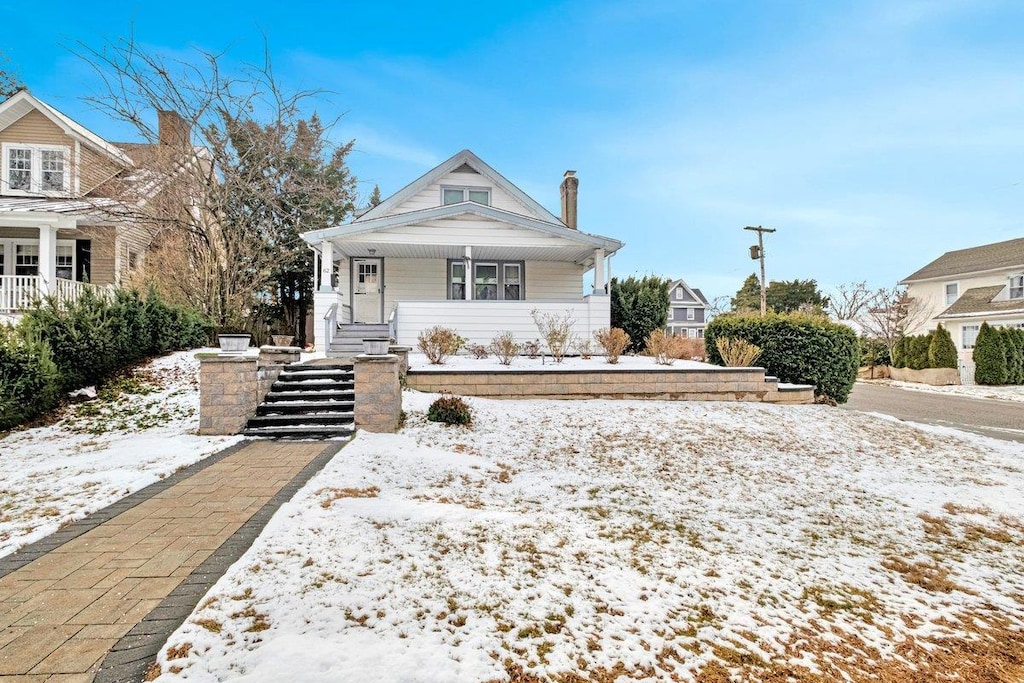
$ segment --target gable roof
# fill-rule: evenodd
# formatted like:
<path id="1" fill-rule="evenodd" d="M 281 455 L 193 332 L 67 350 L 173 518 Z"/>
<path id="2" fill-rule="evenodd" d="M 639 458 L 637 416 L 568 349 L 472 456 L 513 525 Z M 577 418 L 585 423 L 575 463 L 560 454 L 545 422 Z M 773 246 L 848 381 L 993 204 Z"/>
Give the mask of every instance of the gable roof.
<path id="1" fill-rule="evenodd" d="M 132 160 L 125 152 L 84 127 L 49 105 L 30 94 L 28 90 L 22 90 L 0 104 L 0 130 L 8 127 L 33 110 L 37 111 L 47 118 L 71 137 L 111 158 L 121 164 L 128 166 L 133 165 Z"/>
<path id="2" fill-rule="evenodd" d="M 562 221 L 525 193 L 468 149 L 464 149 L 440 164 L 357 218 L 353 223 L 385 217 L 398 206 L 447 174 L 456 171 L 465 172 L 467 167 L 490 180 L 494 185 L 507 193 L 537 219 L 554 224 L 565 226 Z"/>
<path id="3" fill-rule="evenodd" d="M 900 284 L 943 277 L 1018 267 L 1024 268 L 1024 237 L 966 249 L 947 252 L 938 258 L 901 281 Z"/>
<path id="4" fill-rule="evenodd" d="M 1016 313 L 1024 311 L 1024 303 L 1021 299 L 993 301 L 994 297 L 1005 288 L 1004 284 L 967 289 L 953 304 L 935 318 L 941 319 L 946 318 L 971 317 L 981 315 L 993 315 L 1009 313 Z"/>
<path id="5" fill-rule="evenodd" d="M 316 245 L 322 240 L 347 237 L 384 230 L 396 227 L 469 214 L 491 219 L 549 235 L 566 239 L 596 248 L 604 248 L 609 255 L 624 246 L 620 241 L 571 229 L 560 223 L 554 224 L 531 217 L 468 201 L 455 204 L 445 205 L 409 212 L 356 221 L 342 225 L 305 232 L 301 236 L 307 243 Z"/>
<path id="6" fill-rule="evenodd" d="M 683 279 L 678 279 L 669 284 L 669 290 L 670 292 L 678 286 L 682 286 L 686 291 L 690 293 L 693 298 L 705 305 L 709 304 L 706 299 L 699 289 L 692 288 L 687 285 Z M 675 301 L 673 298 L 673 304 Z"/>

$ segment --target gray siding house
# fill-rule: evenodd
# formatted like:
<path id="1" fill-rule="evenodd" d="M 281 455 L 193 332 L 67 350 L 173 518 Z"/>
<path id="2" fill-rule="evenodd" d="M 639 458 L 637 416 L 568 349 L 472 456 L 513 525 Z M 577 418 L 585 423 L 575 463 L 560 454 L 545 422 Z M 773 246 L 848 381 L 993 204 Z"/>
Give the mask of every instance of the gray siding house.
<path id="1" fill-rule="evenodd" d="M 707 300 L 699 289 L 691 288 L 680 278 L 669 285 L 669 311 L 666 329 L 670 334 L 695 338 L 703 338 L 708 304 Z"/>

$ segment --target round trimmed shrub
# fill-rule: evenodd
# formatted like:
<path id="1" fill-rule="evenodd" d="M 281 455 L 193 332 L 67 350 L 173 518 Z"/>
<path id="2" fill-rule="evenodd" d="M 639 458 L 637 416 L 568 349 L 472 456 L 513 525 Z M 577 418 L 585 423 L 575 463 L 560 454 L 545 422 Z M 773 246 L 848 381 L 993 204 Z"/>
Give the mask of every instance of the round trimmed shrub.
<path id="1" fill-rule="evenodd" d="M 982 385 L 1004 385 L 1007 380 L 1007 357 L 1006 348 L 1003 342 L 1003 337 L 998 330 L 983 322 L 976 340 L 973 355 L 975 363 L 975 383 Z"/>
<path id="2" fill-rule="evenodd" d="M 955 369 L 959 367 L 959 359 L 957 349 L 949 332 L 940 323 L 934 333 L 930 335 L 931 339 L 928 350 L 928 367 L 935 368 L 951 368 Z"/>
<path id="3" fill-rule="evenodd" d="M 856 335 L 851 328 L 822 318 L 799 313 L 787 314 L 769 314 L 763 317 L 756 314 L 732 313 L 716 317 L 705 329 L 705 343 L 708 361 L 723 366 L 723 361 L 716 341 L 721 338 L 742 339 L 761 348 L 757 364 L 784 382 L 809 384 L 814 386 L 816 395 L 830 398 L 840 403 L 846 402 L 855 381 L 861 358 L 861 349 Z"/>
<path id="4" fill-rule="evenodd" d="M 427 419 L 434 422 L 441 422 L 447 425 L 469 425 L 472 421 L 472 415 L 469 407 L 461 397 L 445 394 L 433 402 L 428 408 Z"/>

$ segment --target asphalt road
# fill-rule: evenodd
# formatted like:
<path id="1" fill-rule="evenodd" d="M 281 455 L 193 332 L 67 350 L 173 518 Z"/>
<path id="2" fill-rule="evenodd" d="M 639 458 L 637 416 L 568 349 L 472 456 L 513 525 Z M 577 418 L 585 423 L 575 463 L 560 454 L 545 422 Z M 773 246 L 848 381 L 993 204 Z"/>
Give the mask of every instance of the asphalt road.
<path id="1" fill-rule="evenodd" d="M 994 438 L 1024 443 L 1024 402 L 1016 402 L 986 399 L 978 399 L 894 388 L 889 386 L 857 382 L 848 402 L 843 406 L 847 409 L 887 414 L 903 420 L 931 424 L 973 432 Z"/>

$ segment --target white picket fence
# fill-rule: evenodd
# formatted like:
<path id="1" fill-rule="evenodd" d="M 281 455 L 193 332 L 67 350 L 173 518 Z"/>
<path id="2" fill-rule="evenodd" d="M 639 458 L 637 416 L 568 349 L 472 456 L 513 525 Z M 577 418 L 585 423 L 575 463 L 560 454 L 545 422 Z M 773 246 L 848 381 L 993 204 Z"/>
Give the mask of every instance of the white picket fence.
<path id="1" fill-rule="evenodd" d="M 975 384 L 974 377 L 975 369 L 975 365 L 973 361 L 969 361 L 961 360 L 959 368 L 960 374 L 961 384 L 965 386 L 970 386 Z"/>
<path id="2" fill-rule="evenodd" d="M 41 276 L 2 275 L 0 279 L 0 313 L 15 313 L 31 308 L 34 303 L 46 295 Z M 109 296 L 112 290 L 111 286 L 100 286 L 59 278 L 56 281 L 55 297 L 58 302 L 65 303 L 77 299 L 87 288 L 102 297 Z"/>

